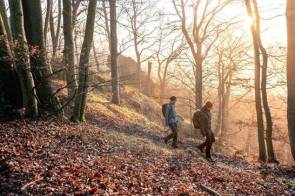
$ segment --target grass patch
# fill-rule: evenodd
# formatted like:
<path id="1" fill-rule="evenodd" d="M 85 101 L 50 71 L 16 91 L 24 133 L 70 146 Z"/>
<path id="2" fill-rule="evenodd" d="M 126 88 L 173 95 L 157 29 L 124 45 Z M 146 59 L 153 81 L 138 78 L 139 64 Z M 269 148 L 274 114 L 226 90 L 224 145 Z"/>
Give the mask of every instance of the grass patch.
<path id="1" fill-rule="evenodd" d="M 135 151 L 142 151 L 169 156 L 173 154 L 173 149 L 169 149 L 168 147 L 163 144 L 156 143 L 151 140 L 137 136 L 131 135 L 126 134 L 126 133 L 111 131 L 107 131 L 105 136 L 107 139 L 117 143 L 125 147 L 130 150 Z"/>

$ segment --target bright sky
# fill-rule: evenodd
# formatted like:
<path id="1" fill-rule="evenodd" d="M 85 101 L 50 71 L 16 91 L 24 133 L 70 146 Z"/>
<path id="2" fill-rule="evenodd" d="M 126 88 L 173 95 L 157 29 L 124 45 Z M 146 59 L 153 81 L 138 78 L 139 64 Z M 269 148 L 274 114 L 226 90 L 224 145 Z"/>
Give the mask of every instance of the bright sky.
<path id="1" fill-rule="evenodd" d="M 278 44 L 282 45 L 286 45 L 286 29 L 285 12 L 286 2 L 277 0 L 257 0 L 259 5 L 260 12 L 261 18 L 262 37 L 266 44 L 271 45 Z M 223 11 L 222 15 L 226 18 L 226 17 L 230 18 L 235 17 L 241 17 L 241 20 L 245 20 L 245 28 L 248 28 L 246 24 L 247 24 L 246 19 L 247 21 L 246 11 L 243 0 L 237 0 L 236 2 L 231 4 Z M 160 0 L 158 6 L 162 7 L 166 11 L 173 13 L 175 13 L 173 5 L 171 4 L 172 0 Z M 217 2 L 219 0 L 212 0 Z"/>
<path id="2" fill-rule="evenodd" d="M 262 36 L 263 42 L 266 47 L 270 47 L 275 45 L 278 46 L 286 46 L 287 39 L 286 30 L 286 22 L 285 18 L 286 2 L 277 0 L 257 0 L 259 7 L 261 19 L 261 26 Z M 244 21 L 243 25 L 245 32 L 248 32 L 248 36 L 249 41 L 252 41 L 249 24 L 249 18 L 246 13 L 246 9 L 243 0 L 236 0 L 236 2 L 226 7 L 226 8 L 222 13 L 222 18 L 228 19 L 231 18 L 237 18 L 242 21 Z M 173 5 L 171 4 L 172 0 L 160 0 L 159 6 L 166 12 L 175 13 Z M 276 94 L 283 94 L 286 90 L 283 88 L 276 88 Z M 246 75 L 253 76 L 253 70 L 249 70 Z M 281 79 L 277 78 L 272 78 L 274 84 L 278 82 L 276 81 Z M 239 34 L 240 29 L 237 29 L 237 34 Z M 217 2 L 220 0 L 211 0 Z"/>

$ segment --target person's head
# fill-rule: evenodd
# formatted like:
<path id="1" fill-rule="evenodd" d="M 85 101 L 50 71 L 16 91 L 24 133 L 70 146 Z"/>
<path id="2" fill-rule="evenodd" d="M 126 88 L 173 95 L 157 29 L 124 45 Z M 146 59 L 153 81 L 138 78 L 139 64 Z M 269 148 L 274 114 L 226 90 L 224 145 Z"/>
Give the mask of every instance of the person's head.
<path id="1" fill-rule="evenodd" d="M 212 109 L 213 105 L 209 100 L 207 103 L 206 101 L 205 108 L 210 111 Z"/>
<path id="2" fill-rule="evenodd" d="M 170 103 L 175 104 L 177 100 L 178 99 L 174 96 L 173 96 L 171 97 L 170 98 Z"/>

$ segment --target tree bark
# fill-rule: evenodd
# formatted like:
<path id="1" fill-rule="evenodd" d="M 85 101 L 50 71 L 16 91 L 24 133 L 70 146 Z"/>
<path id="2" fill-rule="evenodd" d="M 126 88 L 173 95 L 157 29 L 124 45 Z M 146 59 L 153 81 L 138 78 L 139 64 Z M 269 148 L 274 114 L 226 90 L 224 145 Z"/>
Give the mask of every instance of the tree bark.
<path id="1" fill-rule="evenodd" d="M 47 4 L 46 13 L 44 24 L 44 43 L 46 49 L 47 46 L 47 36 L 48 32 L 49 20 L 52 10 L 52 0 L 47 0 Z"/>
<path id="2" fill-rule="evenodd" d="M 4 0 L 0 0 L 0 13 L 2 16 L 2 20 L 4 24 L 5 29 L 9 43 L 13 42 L 12 41 L 12 36 L 10 27 L 9 22 L 7 15 L 6 8 Z"/>
<path id="3" fill-rule="evenodd" d="M 116 0 L 111 0 L 109 1 L 110 9 L 110 30 L 111 38 L 110 36 L 111 42 L 111 66 L 112 86 L 112 103 L 119 105 L 120 103 L 120 92 L 119 87 L 120 89 L 119 82 L 118 63 L 118 53 L 117 49 L 118 45 L 117 38 L 117 25 L 116 6 Z"/>
<path id="4" fill-rule="evenodd" d="M 39 103 L 38 105 L 40 114 L 53 114 L 62 116 L 62 112 L 60 109 L 60 104 L 58 98 L 54 94 L 49 76 L 50 76 L 50 70 L 46 58 L 46 50 L 44 44 L 42 17 L 41 0 L 22 0 L 22 3 L 24 15 L 24 23 L 26 35 L 28 41 L 30 54 L 30 59 L 32 71 Z"/>
<path id="5" fill-rule="evenodd" d="M 66 71 L 66 77 L 68 93 L 68 98 L 71 99 L 75 96 L 77 88 L 77 82 L 75 64 L 75 58 L 74 45 L 73 34 L 72 9 L 71 0 L 63 0 L 63 20 L 64 26 L 63 24 L 64 40 L 64 60 Z"/>
<path id="6" fill-rule="evenodd" d="M 79 81 L 78 92 L 75 98 L 75 103 L 73 115 L 72 114 L 71 120 L 75 122 L 81 122 L 85 121 L 85 110 L 87 94 L 88 84 L 89 59 L 89 56 L 92 44 L 94 31 L 95 19 L 96 12 L 97 0 L 89 0 L 88 11 L 86 26 L 85 34 L 81 52 L 79 67 Z"/>
<path id="7" fill-rule="evenodd" d="M 197 43 L 198 47 L 198 51 L 196 55 L 197 57 L 195 61 L 196 62 L 195 69 L 195 98 L 196 108 L 202 108 L 203 102 L 203 79 L 202 66 L 203 62 L 202 57 L 202 46 L 198 44 Z"/>
<path id="8" fill-rule="evenodd" d="M 146 91 L 147 95 L 150 96 L 152 95 L 152 81 L 151 77 L 152 67 L 152 62 L 149 61 L 148 64 L 148 71 L 146 85 L 147 90 Z"/>
<path id="9" fill-rule="evenodd" d="M 260 83 L 261 85 L 261 80 L 260 73 L 261 75 L 260 64 L 260 57 L 259 44 L 257 36 L 256 27 L 256 26 L 254 22 L 251 26 L 251 30 L 253 42 L 254 52 L 255 75 L 255 100 L 256 108 L 257 122 L 258 134 L 259 154 L 259 160 L 263 162 L 266 162 L 266 152 L 264 136 L 264 130 L 263 115 L 261 97 L 261 88 Z M 254 18 L 251 5 L 250 0 L 245 0 L 246 7 L 247 9 L 247 13 L 249 17 Z"/>
<path id="10" fill-rule="evenodd" d="M 287 62 L 287 76 L 288 98 L 288 107 L 287 111 L 288 115 L 288 129 L 290 144 L 292 154 L 294 161 L 295 159 L 295 33 L 294 35 L 295 29 L 295 1 L 291 0 L 287 0 L 287 8 L 286 12 L 287 20 L 288 45 Z"/>
<path id="11" fill-rule="evenodd" d="M 58 13 L 57 24 L 56 31 L 55 31 L 53 14 L 53 10 L 51 10 L 50 18 L 50 29 L 52 41 L 52 57 L 51 61 L 54 61 L 56 58 L 56 56 L 58 44 L 60 32 L 61 22 L 61 0 L 58 0 Z"/>
<path id="12" fill-rule="evenodd" d="M 268 162 L 274 163 L 278 162 L 275 157 L 274 149 L 272 139 L 273 124 L 272 119 L 271 113 L 268 102 L 267 89 L 267 78 L 268 60 L 268 56 L 267 51 L 264 47 L 261 39 L 260 24 L 260 16 L 258 7 L 257 2 L 256 0 L 253 1 L 256 21 L 256 30 L 259 47 L 262 55 L 262 74 L 261 87 L 262 99 L 264 110 L 265 117 L 266 121 L 266 142 L 267 148 Z"/>
<path id="13" fill-rule="evenodd" d="M 0 12 L 0 119 L 7 119 L 11 118 L 14 110 L 19 109 L 23 107 L 21 90 L 17 74 L 14 66 L 13 65 L 13 58 L 9 43 L 8 37 L 6 33 L 5 25 L 3 21 Z"/>
<path id="14" fill-rule="evenodd" d="M 23 99 L 23 103 L 25 110 L 25 114 L 30 117 L 36 117 L 38 114 L 38 109 L 35 90 L 34 89 L 34 81 L 32 76 L 30 63 L 29 52 L 26 38 L 25 33 L 23 21 L 23 12 L 22 7 L 21 0 L 9 0 L 10 9 L 11 17 L 11 25 L 12 35 L 14 42 L 14 47 L 15 61 L 16 68 L 20 82 L 22 91 Z"/>

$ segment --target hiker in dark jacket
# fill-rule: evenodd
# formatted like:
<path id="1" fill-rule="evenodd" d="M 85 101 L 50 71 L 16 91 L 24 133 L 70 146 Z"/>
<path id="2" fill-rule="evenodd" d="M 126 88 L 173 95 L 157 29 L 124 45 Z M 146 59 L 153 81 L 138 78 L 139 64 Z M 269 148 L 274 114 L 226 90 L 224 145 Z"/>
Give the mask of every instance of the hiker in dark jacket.
<path id="1" fill-rule="evenodd" d="M 202 144 L 198 146 L 198 149 L 202 152 L 204 152 L 204 148 L 205 148 L 206 158 L 211 161 L 212 161 L 211 156 L 211 149 L 212 145 L 215 141 L 215 138 L 211 128 L 211 112 L 210 112 L 213 106 L 214 105 L 210 102 L 207 102 L 203 108 L 201 109 L 199 123 L 200 121 L 200 128 L 201 132 L 206 139 Z"/>
<path id="2" fill-rule="evenodd" d="M 166 137 L 164 139 L 165 143 L 167 144 L 170 139 L 173 139 L 172 146 L 173 148 L 177 148 L 177 121 L 178 123 L 177 117 L 175 103 L 176 105 L 177 98 L 174 96 L 173 95 L 170 99 L 170 103 L 166 105 L 168 106 L 167 107 L 165 113 L 165 124 L 167 127 L 168 125 L 172 132 L 172 133 Z"/>

